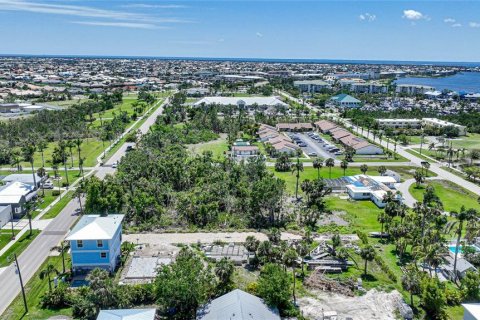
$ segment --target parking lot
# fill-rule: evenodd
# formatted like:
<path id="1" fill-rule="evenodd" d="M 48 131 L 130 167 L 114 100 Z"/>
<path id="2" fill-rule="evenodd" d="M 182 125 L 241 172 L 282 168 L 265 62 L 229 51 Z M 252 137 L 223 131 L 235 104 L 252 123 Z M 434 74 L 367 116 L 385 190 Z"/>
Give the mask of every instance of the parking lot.
<path id="1" fill-rule="evenodd" d="M 292 133 L 288 133 L 289 137 L 302 149 L 305 154 L 312 158 L 318 157 L 326 159 L 331 158 L 336 159 L 337 156 L 340 156 L 342 151 L 337 148 L 332 144 L 319 136 L 316 132 L 295 133 L 291 132 Z"/>

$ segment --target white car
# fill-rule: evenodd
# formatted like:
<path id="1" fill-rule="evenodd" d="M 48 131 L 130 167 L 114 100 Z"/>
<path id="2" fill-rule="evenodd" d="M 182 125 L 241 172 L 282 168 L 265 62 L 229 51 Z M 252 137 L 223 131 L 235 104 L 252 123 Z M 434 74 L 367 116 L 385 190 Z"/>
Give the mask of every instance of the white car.
<path id="1" fill-rule="evenodd" d="M 112 168 L 117 168 L 118 164 L 118 162 L 114 162 L 112 165 Z"/>

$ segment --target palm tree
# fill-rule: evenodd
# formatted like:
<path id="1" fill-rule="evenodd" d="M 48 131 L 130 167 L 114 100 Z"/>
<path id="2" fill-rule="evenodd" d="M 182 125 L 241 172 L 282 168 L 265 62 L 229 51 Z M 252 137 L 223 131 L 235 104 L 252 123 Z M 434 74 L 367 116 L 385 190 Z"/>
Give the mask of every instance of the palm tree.
<path id="1" fill-rule="evenodd" d="M 44 155 L 44 151 L 47 147 L 47 143 L 43 139 L 39 139 L 41 140 L 37 141 L 37 150 L 41 153 L 42 163 L 42 167 L 45 167 Z"/>
<path id="2" fill-rule="evenodd" d="M 74 192 L 72 196 L 74 198 L 76 197 L 79 203 L 80 209 L 80 214 L 83 214 L 83 208 L 81 198 L 84 192 L 85 183 L 82 179 L 77 187 Z"/>
<path id="3" fill-rule="evenodd" d="M 292 268 L 293 280 L 293 295 L 294 303 L 296 306 L 296 294 L 295 296 L 296 283 L 295 268 L 297 263 L 298 255 L 296 251 L 294 249 L 290 248 L 284 254 L 282 258 L 285 267 L 290 267 Z"/>
<path id="4" fill-rule="evenodd" d="M 386 167 L 382 165 L 382 166 L 379 167 L 377 171 L 383 176 L 387 171 Z"/>
<path id="5" fill-rule="evenodd" d="M 254 236 L 247 236 L 246 240 L 244 245 L 248 252 L 253 252 L 255 257 L 257 256 L 257 250 L 261 241 L 257 240 Z"/>
<path id="6" fill-rule="evenodd" d="M 73 169 L 74 164 L 73 163 L 73 149 L 76 145 L 75 141 L 71 140 L 69 140 L 66 142 L 66 146 L 69 150 L 69 152 L 71 160 L 71 166 Z"/>
<path id="7" fill-rule="evenodd" d="M 81 151 L 82 139 L 78 138 L 74 140 L 74 143 L 77 149 L 79 162 L 79 169 L 82 173 L 83 169 L 83 161 L 81 164 Z"/>
<path id="8" fill-rule="evenodd" d="M 24 160 L 30 163 L 31 167 L 34 185 L 34 189 L 37 189 L 36 178 L 36 173 L 34 169 L 34 156 L 36 149 L 35 145 L 32 143 L 27 143 L 22 149 Z"/>
<path id="9" fill-rule="evenodd" d="M 343 175 L 344 177 L 346 173 L 346 169 L 348 168 L 348 161 L 344 160 L 342 160 L 340 166 L 343 170 Z"/>
<path id="10" fill-rule="evenodd" d="M 65 254 L 70 248 L 69 242 L 65 241 L 66 242 L 62 241 L 60 244 L 60 246 L 55 246 L 51 248 L 51 251 L 55 251 L 59 252 L 62 256 L 62 273 L 64 273 L 66 272 L 65 261 Z"/>
<path id="11" fill-rule="evenodd" d="M 67 156 L 66 149 L 67 146 L 65 142 L 64 141 L 60 141 L 58 144 L 58 145 L 64 166 L 65 173 L 66 179 L 67 188 L 68 188 L 69 182 L 67 166 L 67 162 L 66 157 Z"/>
<path id="12" fill-rule="evenodd" d="M 366 173 L 368 170 L 368 165 L 366 164 L 362 164 L 360 167 L 360 171 L 364 174 L 366 174 Z"/>
<path id="13" fill-rule="evenodd" d="M 309 254 L 309 246 L 307 242 L 308 241 L 303 240 L 299 242 L 295 248 L 296 248 L 297 253 L 301 259 L 302 276 L 305 276 L 304 267 L 304 261 L 305 257 Z"/>
<path id="14" fill-rule="evenodd" d="M 46 278 L 48 279 L 49 291 L 53 290 L 52 289 L 51 284 L 51 275 L 53 274 L 58 275 L 59 273 L 58 271 L 53 264 L 49 263 L 46 267 L 46 268 L 41 271 L 39 275 L 40 279 L 42 280 Z"/>
<path id="15" fill-rule="evenodd" d="M 460 241 L 463 231 L 465 223 L 469 223 L 477 221 L 479 217 L 478 212 L 474 209 L 466 209 L 463 205 L 459 213 L 455 212 L 451 212 L 450 215 L 456 219 L 455 225 L 457 226 L 455 232 L 457 236 L 456 243 L 454 261 L 453 271 L 454 275 L 454 279 L 455 283 L 458 279 L 457 274 L 457 258 L 459 249 Z"/>
<path id="16" fill-rule="evenodd" d="M 329 177 L 331 180 L 331 171 L 332 169 L 335 165 L 335 160 L 332 158 L 328 158 L 325 162 L 325 167 L 326 165 L 329 169 Z"/>
<path id="17" fill-rule="evenodd" d="M 421 275 L 418 270 L 417 270 L 415 265 L 412 264 L 407 266 L 403 275 L 402 276 L 401 281 L 403 289 L 409 292 L 410 294 L 410 306 L 412 307 L 414 306 L 413 297 L 414 294 L 417 295 L 421 293 Z"/>
<path id="18" fill-rule="evenodd" d="M 43 179 L 46 175 L 46 169 L 45 171 L 44 167 L 42 167 L 37 169 L 37 174 L 40 178 L 41 180 L 42 196 L 42 198 L 45 194 L 45 191 L 43 187 Z"/>
<path id="19" fill-rule="evenodd" d="M 317 179 L 321 178 L 320 177 L 320 170 L 323 166 L 323 160 L 316 158 L 313 162 L 313 168 L 317 169 Z"/>
<path id="20" fill-rule="evenodd" d="M 430 167 L 430 163 L 426 161 L 422 161 L 421 164 L 422 166 L 425 170 L 425 176 L 428 177 L 428 170 Z"/>
<path id="21" fill-rule="evenodd" d="M 299 184 L 300 172 L 303 172 L 304 168 L 303 167 L 303 162 L 302 164 L 297 156 L 297 162 L 292 168 L 292 174 L 295 174 L 296 176 L 296 183 L 295 196 L 298 201 L 298 190 Z"/>
<path id="22" fill-rule="evenodd" d="M 216 263 L 214 271 L 219 280 L 219 285 L 220 293 L 222 294 L 227 292 L 230 290 L 232 282 L 232 276 L 234 272 L 234 265 L 232 261 L 232 260 L 227 257 L 223 257 L 221 260 Z"/>
<path id="23" fill-rule="evenodd" d="M 420 186 L 424 181 L 424 177 L 423 173 L 419 170 L 417 169 L 414 174 L 414 178 L 416 182 L 416 187 L 417 189 L 421 187 Z"/>
<path id="24" fill-rule="evenodd" d="M 367 265 L 368 261 L 372 261 L 375 257 L 375 252 L 374 248 L 370 245 L 366 245 L 368 246 L 363 247 L 360 252 L 360 255 L 365 262 L 364 273 L 365 277 L 367 274 Z"/>

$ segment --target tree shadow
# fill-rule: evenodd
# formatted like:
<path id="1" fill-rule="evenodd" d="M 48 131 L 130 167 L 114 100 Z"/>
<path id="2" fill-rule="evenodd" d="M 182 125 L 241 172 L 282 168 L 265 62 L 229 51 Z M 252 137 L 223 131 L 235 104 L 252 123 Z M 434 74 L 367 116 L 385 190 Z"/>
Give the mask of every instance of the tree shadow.
<path id="1" fill-rule="evenodd" d="M 370 274 L 362 274 L 361 277 L 361 279 L 365 281 L 372 282 L 377 281 L 377 279 L 374 275 Z"/>

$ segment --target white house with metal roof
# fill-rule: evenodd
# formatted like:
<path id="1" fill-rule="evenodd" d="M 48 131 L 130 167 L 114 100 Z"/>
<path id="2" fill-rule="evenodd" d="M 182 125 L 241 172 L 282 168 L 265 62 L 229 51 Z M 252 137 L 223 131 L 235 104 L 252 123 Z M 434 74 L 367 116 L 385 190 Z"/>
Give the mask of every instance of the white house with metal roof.
<path id="1" fill-rule="evenodd" d="M 12 182 L 0 187 L 0 206 L 11 206 L 13 213 L 14 218 L 21 218 L 25 212 L 27 203 L 33 200 L 37 197 L 37 193 L 33 185 L 31 185 L 16 181 L 17 182 Z"/>
<path id="2" fill-rule="evenodd" d="M 108 216 L 90 215 L 84 215 L 75 226 L 67 235 L 66 240 L 70 241 L 71 251 L 72 271 L 75 273 L 85 273 L 95 268 L 101 268 L 111 272 L 115 270 L 120 258 L 120 254 L 123 215 L 117 214 Z"/>
<path id="3" fill-rule="evenodd" d="M 197 310 L 197 320 L 267 320 L 280 320 L 278 309 L 267 306 L 262 299 L 241 290 L 235 289 L 203 306 Z"/>
<path id="4" fill-rule="evenodd" d="M 194 103 L 194 107 L 199 107 L 205 105 L 236 106 L 241 109 L 260 110 L 265 110 L 275 108 L 275 109 L 282 108 L 287 108 L 289 105 L 282 101 L 278 97 L 272 96 L 268 97 L 205 97 Z"/>

